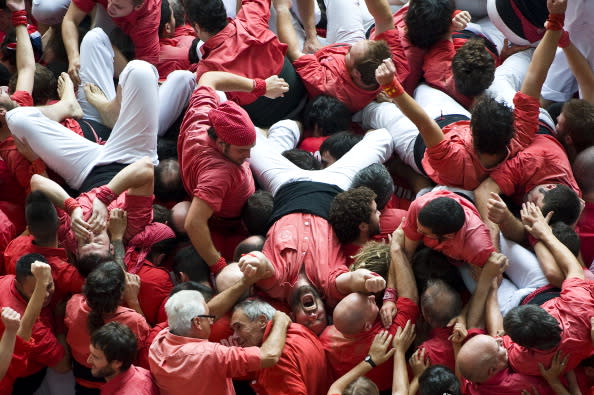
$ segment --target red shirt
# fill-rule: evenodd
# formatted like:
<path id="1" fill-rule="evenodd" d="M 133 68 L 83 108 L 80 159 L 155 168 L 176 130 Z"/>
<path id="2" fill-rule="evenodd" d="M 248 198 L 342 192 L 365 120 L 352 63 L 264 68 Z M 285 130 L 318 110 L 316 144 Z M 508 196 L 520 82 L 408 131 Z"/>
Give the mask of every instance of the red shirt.
<path id="1" fill-rule="evenodd" d="M 538 127 L 539 101 L 518 91 L 514 97 L 514 124 L 515 134 L 509 145 L 507 157 L 500 164 L 490 168 L 485 168 L 480 161 L 473 144 L 472 132 L 470 128 L 470 121 L 461 121 L 450 124 L 443 128 L 445 138 L 437 145 L 426 149 L 422 163 L 425 171 L 430 178 L 438 184 L 456 187 L 468 190 L 474 190 L 491 173 L 502 167 L 504 162 L 528 147 L 533 140 Z"/>
<path id="2" fill-rule="evenodd" d="M 189 106 L 180 129 L 180 133 L 178 143 L 179 163 L 185 188 L 188 193 L 205 201 L 214 210 L 214 215 L 224 218 L 238 218 L 247 198 L 255 192 L 255 185 L 248 162 L 238 165 L 230 160 L 218 151 L 207 131 L 211 127 L 208 117 L 209 110 L 218 107 L 219 101 L 215 91 L 207 87 L 198 87 L 190 98 Z"/>
<path id="3" fill-rule="evenodd" d="M 491 173 L 490 177 L 497 183 L 503 194 L 513 197 L 517 204 L 522 203 L 525 195 L 538 185 L 551 183 L 556 184 L 563 184 L 573 189 L 581 197 L 581 192 L 574 178 L 570 163 L 562 146 L 553 136 L 539 134 L 534 137 L 532 144 L 519 153 L 515 157 L 508 160 Z"/>
<path id="4" fill-rule="evenodd" d="M 189 54 L 189 50 L 193 41 L 196 37 L 193 35 L 182 35 L 172 38 L 161 38 L 159 42 L 160 46 L 159 61 L 156 65 L 159 75 L 159 80 L 165 80 L 172 71 L 179 70 L 188 70 L 190 66 Z"/>
<path id="5" fill-rule="evenodd" d="M 352 47 L 348 44 L 333 44 L 320 49 L 313 54 L 303 55 L 294 61 L 293 64 L 297 72 L 301 77 L 310 96 L 315 97 L 323 94 L 332 96 L 343 102 L 352 112 L 361 110 L 374 99 L 381 90 L 381 86 L 373 90 L 367 90 L 360 87 L 352 80 L 350 73 L 346 66 L 345 57 Z M 390 29 L 377 36 L 373 40 L 384 40 L 390 48 L 399 79 L 403 80 L 407 77 L 409 70 L 407 61 L 402 50 L 399 31 L 395 29 Z"/>
<path id="6" fill-rule="evenodd" d="M 8 394 L 12 393 L 12 387 L 15 380 L 19 377 L 24 377 L 26 373 L 29 353 L 35 345 L 34 341 L 32 339 L 28 342 L 26 342 L 17 335 L 11 361 L 7 371 L 2 379 L 0 379 L 0 393 L 4 394 Z M 0 323 L 1 330 L 4 331 L 3 323 Z"/>
<path id="7" fill-rule="evenodd" d="M 381 211 L 380 222 L 380 235 L 374 236 L 374 240 L 380 238 L 384 240 L 388 241 L 388 235 L 391 235 L 398 227 L 404 218 L 407 214 L 407 210 L 386 207 Z"/>
<path id="8" fill-rule="evenodd" d="M 101 389 L 101 395 L 159 395 L 159 391 L 150 372 L 143 368 L 132 365 L 127 370 L 114 377 L 114 378 L 103 385 Z"/>
<path id="9" fill-rule="evenodd" d="M 32 336 L 33 344 L 30 350 L 28 364 L 25 370 L 21 372 L 20 376 L 27 376 L 35 373 L 47 366 L 54 366 L 62 360 L 65 354 L 64 348 L 58 341 L 53 331 L 52 313 L 45 307 L 41 312 L 32 329 Z M 22 316 L 27 306 L 27 302 L 21 295 L 16 288 L 16 282 L 14 274 L 0 277 L 0 306 L 4 306 L 11 307 Z"/>
<path id="10" fill-rule="evenodd" d="M 151 262 L 144 260 L 143 264 L 140 269 L 136 274 L 140 277 L 141 285 L 138 297 L 139 303 L 148 323 L 151 325 L 157 324 L 159 321 L 158 317 L 164 315 L 164 303 L 168 297 L 173 287 L 173 284 L 167 270 L 166 269 L 154 266 Z"/>
<path id="11" fill-rule="evenodd" d="M 325 350 L 330 369 L 334 379 L 338 379 L 363 360 L 367 354 L 376 334 L 385 329 L 384 328 L 378 315 L 376 322 L 372 328 L 366 331 L 361 332 L 353 336 L 347 336 L 338 331 L 334 325 L 328 326 L 320 336 L 320 340 Z M 400 297 L 397 301 L 397 313 L 389 330 L 390 334 L 394 335 L 399 327 L 404 327 L 409 319 L 414 325 L 419 315 L 419 309 L 416 303 L 407 298 Z M 374 381 L 381 391 L 391 388 L 392 384 L 393 366 L 393 360 L 389 361 L 375 368 L 365 376 Z"/>
<path id="12" fill-rule="evenodd" d="M 9 202 L 18 205 L 23 206 L 26 196 L 25 190 L 18 182 L 13 172 L 9 167 L 4 159 L 0 160 L 0 202 Z M 4 148 L 5 141 L 0 142 L 0 158 L 3 158 Z M 12 140 L 12 136 L 8 138 Z"/>
<path id="13" fill-rule="evenodd" d="M 332 307 L 345 296 L 336 288 L 336 278 L 341 274 L 348 272 L 341 246 L 330 225 L 325 219 L 311 214 L 293 213 L 284 216 L 275 222 L 269 231 L 268 236 L 263 248 L 263 252 L 271 262 L 275 269 L 275 275 L 256 283 L 259 288 L 273 298 L 283 301 L 287 300 L 288 295 L 303 270 L 311 285 L 316 288 L 327 304 Z"/>
<path id="14" fill-rule="evenodd" d="M 226 27 L 206 41 L 201 49 L 203 56 L 196 70 L 197 80 L 205 71 L 225 71 L 251 78 L 265 79 L 282 71 L 287 45 L 280 42 L 275 34 L 269 29 L 270 7 L 270 0 L 243 0 L 241 8 L 235 19 L 229 19 Z M 255 101 L 259 97 L 251 93 L 243 92 L 228 92 L 227 97 L 241 105 L 246 105 Z"/>
<path id="15" fill-rule="evenodd" d="M 6 216 L 2 210 L 0 210 L 0 251 L 4 250 L 6 247 L 16 235 L 16 230 L 14 225 L 10 219 Z M 0 264 L 4 265 L 2 261 L 4 261 L 0 255 Z M 4 269 L 2 274 L 6 274 L 5 273 Z"/>
<path id="16" fill-rule="evenodd" d="M 258 371 L 256 381 L 252 386 L 257 394 L 264 395 L 325 395 L 330 384 L 327 372 L 326 356 L 320 340 L 309 330 L 300 324 L 293 323 L 289 326 L 286 336 L 286 342 L 279 360 L 275 365 Z M 272 326 L 269 321 L 263 338 L 263 342 L 267 338 Z"/>
<path id="17" fill-rule="evenodd" d="M 453 328 L 449 328 L 435 328 L 431 330 L 430 338 L 421 344 L 418 348 L 424 348 L 432 366 L 437 364 L 446 366 L 453 371 L 455 370 L 455 358 L 452 344 L 447 338 L 453 333 Z"/>
<path id="18" fill-rule="evenodd" d="M 462 389 L 464 394 L 471 395 L 516 395 L 521 394 L 523 390 L 529 389 L 531 392 L 533 387 L 542 395 L 554 395 L 554 393 L 546 381 L 541 377 L 530 376 L 514 372 L 508 368 L 499 372 L 488 380 L 480 384 L 472 383 L 462 377 Z"/>
<path id="19" fill-rule="evenodd" d="M 594 282 L 577 278 L 568 278 L 563 282 L 561 295 L 544 303 L 540 306 L 558 321 L 562 330 L 560 345 L 549 350 L 527 349 L 513 342 L 508 336 L 504 336 L 504 345 L 508 351 L 509 364 L 515 371 L 525 374 L 539 376 L 538 361 L 545 366 L 550 366 L 553 357 L 558 350 L 569 357 L 566 367 L 566 371 L 573 370 L 581 361 L 589 356 L 593 350 L 590 334 L 591 330 L 590 317 L 594 316 Z"/>
<path id="20" fill-rule="evenodd" d="M 260 349 L 256 347 L 228 347 L 202 339 L 173 335 L 167 327 L 158 334 L 150 347 L 149 353 L 150 367 L 162 395 L 189 395 L 202 394 L 235 395 L 231 378 L 234 377 L 245 376 L 249 372 L 258 370 L 260 366 Z"/>
<path id="21" fill-rule="evenodd" d="M 157 64 L 159 59 L 159 41 L 158 30 L 160 23 L 160 13 L 161 1 L 157 0 L 144 0 L 141 8 L 133 11 L 128 15 L 124 17 L 112 18 L 113 22 L 120 27 L 125 34 L 129 36 L 133 43 L 135 48 L 135 55 L 137 59 L 141 59 L 153 64 Z M 79 9 L 88 14 L 98 4 L 107 7 L 108 0 L 73 0 L 73 2 Z"/>
<path id="22" fill-rule="evenodd" d="M 584 262 L 587 267 L 591 266 L 591 265 L 594 260 L 594 203 L 590 202 L 585 202 L 585 207 L 578 221 L 576 229 L 577 232 L 580 237 L 580 243 L 581 251 Z"/>
<path id="23" fill-rule="evenodd" d="M 485 264 L 491 253 L 495 251 L 491 241 L 489 231 L 482 221 L 478 212 L 474 205 L 467 199 L 454 193 L 447 191 L 430 192 L 414 200 L 410 206 L 403 227 L 405 236 L 414 241 L 421 240 L 426 246 L 438 251 L 453 259 L 463 261 L 481 267 Z M 441 241 L 437 239 L 429 238 L 417 231 L 417 220 L 420 210 L 430 201 L 439 197 L 446 197 L 454 199 L 462 206 L 466 218 L 463 227 L 454 234 L 453 238 Z"/>

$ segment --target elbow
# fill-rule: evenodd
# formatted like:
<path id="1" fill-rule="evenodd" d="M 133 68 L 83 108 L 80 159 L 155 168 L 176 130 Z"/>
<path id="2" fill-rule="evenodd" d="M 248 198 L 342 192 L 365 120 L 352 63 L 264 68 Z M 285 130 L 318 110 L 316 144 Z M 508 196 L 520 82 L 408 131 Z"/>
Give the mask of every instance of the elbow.
<path id="1" fill-rule="evenodd" d="M 277 364 L 280 358 L 280 355 L 274 355 L 263 353 L 261 355 L 261 368 L 265 368 L 273 366 Z"/>
<path id="2" fill-rule="evenodd" d="M 143 157 L 139 162 L 139 169 L 138 178 L 142 180 L 142 184 L 152 183 L 154 179 L 154 166 L 151 159 L 147 157 Z"/>
<path id="3" fill-rule="evenodd" d="M 31 191 L 34 191 L 42 189 L 41 187 L 44 177 L 38 174 L 33 174 L 30 181 L 30 185 Z"/>

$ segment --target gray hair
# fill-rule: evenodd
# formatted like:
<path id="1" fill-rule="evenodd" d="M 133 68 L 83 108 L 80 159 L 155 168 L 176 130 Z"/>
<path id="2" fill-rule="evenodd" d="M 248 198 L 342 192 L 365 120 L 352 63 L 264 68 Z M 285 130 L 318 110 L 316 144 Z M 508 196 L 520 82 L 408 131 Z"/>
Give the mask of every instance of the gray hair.
<path id="1" fill-rule="evenodd" d="M 241 309 L 250 321 L 254 321 L 260 316 L 265 316 L 268 321 L 272 319 L 276 311 L 276 309 L 266 302 L 256 298 L 252 298 L 244 301 L 240 303 L 235 306 L 234 311 Z"/>
<path id="2" fill-rule="evenodd" d="M 183 290 L 172 295 L 166 303 L 165 306 L 170 331 L 181 336 L 186 336 L 190 333 L 192 324 L 192 319 L 198 315 L 205 314 L 205 301 L 203 296 L 200 292 L 192 290 Z"/>

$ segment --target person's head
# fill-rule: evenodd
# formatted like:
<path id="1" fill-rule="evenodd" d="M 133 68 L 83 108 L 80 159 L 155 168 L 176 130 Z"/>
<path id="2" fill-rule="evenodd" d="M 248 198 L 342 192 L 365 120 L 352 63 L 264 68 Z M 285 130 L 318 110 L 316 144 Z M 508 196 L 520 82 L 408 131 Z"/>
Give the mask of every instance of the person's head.
<path id="1" fill-rule="evenodd" d="M 354 335 L 366 330 L 371 329 L 375 323 L 378 317 L 379 309 L 376 303 L 374 295 L 368 295 L 361 293 L 351 293 L 342 299 L 336 306 L 333 313 L 333 322 L 337 330 L 346 335 Z"/>
<path id="2" fill-rule="evenodd" d="M 460 383 L 453 371 L 447 367 L 442 365 L 432 365 L 423 372 L 419 378 L 419 395 L 442 395 L 446 394 L 453 395 L 461 395 Z"/>
<path id="3" fill-rule="evenodd" d="M 235 306 L 233 312 L 231 319 L 231 327 L 234 332 L 234 337 L 240 347 L 261 346 L 265 329 L 269 321 L 273 318 L 276 311 L 271 305 L 258 299 L 247 299 Z"/>
<path id="4" fill-rule="evenodd" d="M 233 262 L 226 265 L 219 273 L 215 279 L 216 290 L 220 293 L 232 287 L 238 283 L 241 282 L 244 276 L 237 262 Z M 242 300 L 249 296 L 249 289 L 237 299 Z"/>
<path id="5" fill-rule="evenodd" d="M 321 334 L 328 324 L 328 318 L 325 307 L 320 295 L 316 289 L 309 284 L 300 284 L 293 292 L 289 301 L 293 320 L 309 329 L 317 335 Z"/>
<path id="6" fill-rule="evenodd" d="M 208 116 L 212 127 L 208 131 L 209 136 L 213 139 L 217 149 L 230 161 L 240 165 L 250 157 L 250 152 L 256 141 L 256 134 L 255 127 L 246 111 L 234 102 L 230 101 L 226 101 L 215 108 L 210 110 Z"/>
<path id="7" fill-rule="evenodd" d="M 5 119 L 5 114 L 19 105 L 11 99 L 7 88 L 3 87 L 0 91 L 0 127 L 2 127 L 4 131 L 9 132 Z"/>
<path id="8" fill-rule="evenodd" d="M 434 44 L 445 37 L 449 31 L 453 12 L 454 12 L 453 2 L 446 0 L 417 0 L 408 2 L 410 5 L 405 17 L 405 22 L 407 30 L 407 37 L 411 44 L 417 47 L 428 49 Z"/>
<path id="9" fill-rule="evenodd" d="M 76 261 L 79 268 L 83 266 L 81 262 L 88 260 L 92 262 L 108 261 L 113 255 L 114 249 L 106 229 L 102 229 L 99 233 L 93 233 L 90 239 L 83 240 L 79 239 L 77 241 Z"/>
<path id="10" fill-rule="evenodd" d="M 199 37 L 205 35 L 214 35 L 223 29 L 227 24 L 227 14 L 222 0 L 184 0 L 184 4 L 187 18 Z"/>
<path id="11" fill-rule="evenodd" d="M 200 292 L 191 290 L 182 290 L 172 295 L 165 304 L 165 309 L 169 328 L 172 333 L 176 335 L 195 338 L 206 339 L 210 336 L 211 326 L 214 321 L 209 315 L 209 309 L 205 301 L 203 296 Z"/>
<path id="12" fill-rule="evenodd" d="M 94 377 L 111 379 L 115 376 L 123 372 L 127 371 L 136 357 L 137 347 L 137 338 L 127 325 L 114 321 L 104 325 L 92 334 L 89 349 L 90 353 L 87 362 L 91 367 L 91 373 Z"/>
<path id="13" fill-rule="evenodd" d="M 196 291 L 200 292 L 204 298 L 206 302 L 210 301 L 215 294 L 214 290 L 210 286 L 205 284 L 192 281 L 185 281 L 187 282 L 182 282 L 175 285 L 170 292 L 169 297 L 181 291 L 187 290 Z"/>
<path id="14" fill-rule="evenodd" d="M 372 190 L 366 187 L 360 187 L 337 194 L 330 206 L 328 222 L 331 224 L 340 242 L 344 244 L 352 243 L 361 237 L 369 238 L 380 233 L 379 218 L 380 214 L 375 201 L 376 195 Z"/>
<path id="15" fill-rule="evenodd" d="M 361 40 L 352 45 L 345 57 L 345 63 L 351 77 L 355 84 L 362 88 L 376 89 L 378 84 L 375 78 L 375 70 L 383 63 L 384 59 L 391 58 L 391 52 L 386 42 L 382 40 Z"/>
<path id="16" fill-rule="evenodd" d="M 503 103 L 499 102 L 493 98 L 486 95 L 483 95 L 475 101 L 471 111 L 472 115 L 470 123 L 472 134 L 474 149 L 480 154 L 504 154 L 515 132 L 514 125 L 514 117 L 512 109 Z"/>
<path id="17" fill-rule="evenodd" d="M 393 180 L 390 174 L 384 165 L 379 163 L 374 163 L 358 171 L 355 175 L 351 184 L 351 188 L 355 188 L 363 186 L 372 190 L 376 195 L 376 201 L 378 210 L 383 210 L 392 197 L 395 189 Z"/>
<path id="18" fill-rule="evenodd" d="M 578 219 L 582 209 L 579 197 L 574 190 L 563 184 L 539 184 L 527 193 L 526 197 L 526 201 L 536 204 L 541 210 L 544 216 L 552 211 L 551 223 L 560 221 L 570 225 L 574 224 Z"/>
<path id="19" fill-rule="evenodd" d="M 556 222 L 551 225 L 551 229 L 555 237 L 563 244 L 577 257 L 580 251 L 580 240 L 579 236 L 573 228 L 569 225 L 563 222 Z"/>
<path id="20" fill-rule="evenodd" d="M 140 10 L 143 7 L 145 0 L 108 0 L 106 7 L 107 14 L 112 18 L 120 18 L 125 17 L 131 14 L 132 12 Z"/>
<path id="21" fill-rule="evenodd" d="M 362 377 L 359 377 L 348 385 L 342 393 L 344 395 L 379 395 L 379 390 L 377 386 L 373 381 L 363 375 Z"/>
<path id="22" fill-rule="evenodd" d="M 167 209 L 165 206 L 158 204 L 154 204 L 152 205 L 153 211 L 153 222 L 161 223 L 167 225 L 171 216 L 171 210 Z"/>
<path id="23" fill-rule="evenodd" d="M 462 301 L 459 293 L 444 281 L 439 279 L 428 281 L 427 286 L 420 299 L 420 305 L 423 316 L 432 328 L 445 328 L 450 320 L 460 314 L 462 307 Z"/>
<path id="24" fill-rule="evenodd" d="M 464 289 L 464 285 L 460 276 L 459 272 L 456 267 L 449 262 L 448 257 L 442 253 L 428 247 L 423 246 L 415 252 L 411 263 L 413 270 L 419 293 L 423 293 L 429 281 L 433 279 L 440 279 L 451 285 L 454 289 L 459 290 Z"/>
<path id="25" fill-rule="evenodd" d="M 55 98 L 57 90 L 57 81 L 55 75 L 46 67 L 36 63 L 36 69 L 35 69 L 33 90 L 31 95 L 33 99 L 34 105 L 39 106 L 46 105 L 48 101 Z M 11 92 L 15 92 L 18 73 L 14 73 L 9 82 L 9 87 Z"/>
<path id="26" fill-rule="evenodd" d="M 44 246 L 56 243 L 57 231 L 59 223 L 56 210 L 54 205 L 44 193 L 40 191 L 32 191 L 27 197 L 25 205 L 25 217 L 28 229 L 35 239 L 35 243 Z"/>
<path id="27" fill-rule="evenodd" d="M 378 274 L 387 280 L 391 256 L 390 253 L 390 245 L 382 242 L 369 241 L 364 245 L 354 257 L 354 261 L 350 268 L 350 271 L 354 271 L 358 269 L 366 269 Z"/>
<path id="28" fill-rule="evenodd" d="M 187 233 L 185 229 L 185 222 L 191 203 L 188 201 L 181 201 L 173 206 L 171 209 L 170 216 L 168 223 L 174 231 L 178 239 L 182 239 L 187 237 Z"/>
<path id="29" fill-rule="evenodd" d="M 154 169 L 154 193 L 156 198 L 162 202 L 181 201 L 185 199 L 187 195 L 182 182 L 179 164 L 178 160 L 173 158 L 168 158 L 160 161 L 158 165 Z"/>
<path id="30" fill-rule="evenodd" d="M 565 147 L 572 147 L 576 154 L 589 147 L 594 146 L 594 104 L 582 99 L 571 99 L 563 105 L 561 113 L 557 119 L 557 131 L 559 140 L 563 143 Z"/>
<path id="31" fill-rule="evenodd" d="M 170 0 L 170 5 L 171 5 L 176 23 L 176 27 L 178 27 L 184 25 L 186 20 L 186 14 L 183 2 L 183 0 Z"/>
<path id="32" fill-rule="evenodd" d="M 161 16 L 159 28 L 159 37 L 163 38 L 167 38 L 172 37 L 175 31 L 176 26 L 176 22 L 173 10 L 169 0 L 161 0 Z"/>
<path id="33" fill-rule="evenodd" d="M 89 253 L 77 258 L 76 257 L 75 266 L 82 277 L 86 277 L 102 263 L 112 261 L 114 258 L 113 253 L 109 252 L 105 254 Z"/>
<path id="34" fill-rule="evenodd" d="M 585 374 L 590 380 L 594 379 L 594 354 L 589 357 L 584 359 L 580 362 L 579 366 L 583 368 Z"/>
<path id="35" fill-rule="evenodd" d="M 305 108 L 303 118 L 303 125 L 306 130 L 316 131 L 323 136 L 328 136 L 338 132 L 350 130 L 351 120 L 351 113 L 344 103 L 334 97 L 326 95 L 319 95 L 309 101 Z"/>
<path id="36" fill-rule="evenodd" d="M 456 363 L 462 375 L 468 380 L 475 383 L 481 383 L 485 381 L 508 366 L 508 356 L 506 348 L 503 345 L 503 339 L 481 334 L 473 337 L 466 342 L 461 348 L 457 357 Z"/>
<path id="37" fill-rule="evenodd" d="M 465 222 L 465 214 L 463 208 L 457 201 L 452 198 L 446 197 L 438 197 L 426 203 L 424 207 L 419 212 L 417 220 L 417 231 L 427 237 L 437 239 L 452 237 L 455 233 L 461 229 Z"/>
<path id="38" fill-rule="evenodd" d="M 305 170 L 321 170 L 321 164 L 319 160 L 314 157 L 314 155 L 307 151 L 300 149 L 294 148 L 283 152 L 282 155 L 298 167 Z"/>
<path id="39" fill-rule="evenodd" d="M 27 302 L 33 294 L 36 284 L 36 280 L 31 271 L 32 264 L 36 261 L 47 263 L 47 261 L 43 255 L 35 253 L 31 253 L 22 256 L 17 260 L 15 269 L 16 287 L 18 291 Z M 50 281 L 46 288 L 46 291 L 43 305 L 47 306 L 51 300 L 54 292 L 54 285 L 53 281 Z"/>
<path id="40" fill-rule="evenodd" d="M 189 281 L 193 281 L 205 284 L 210 284 L 210 271 L 208 265 L 191 244 L 178 250 L 174 257 L 173 268 L 175 274 L 182 282 Z"/>
<path id="41" fill-rule="evenodd" d="M 248 237 L 240 242 L 236 247 L 234 251 L 233 260 L 236 262 L 238 262 L 242 255 L 254 251 L 262 251 L 265 241 L 265 237 L 260 235 L 254 235 Z"/>
<path id="42" fill-rule="evenodd" d="M 536 305 L 528 304 L 512 308 L 504 317 L 503 324 L 505 332 L 516 343 L 527 348 L 534 348 L 540 350 L 548 350 L 558 345 L 561 339 L 561 328 L 558 321 L 541 307 Z"/>
<path id="43" fill-rule="evenodd" d="M 456 89 L 460 93 L 464 95 L 473 97 L 482 93 L 490 86 L 494 79 L 495 65 L 495 61 L 485 46 L 484 38 L 469 40 L 460 48 L 456 52 L 452 61 L 452 68 Z"/>
<path id="44" fill-rule="evenodd" d="M 89 333 L 91 334 L 98 329 L 104 324 L 104 315 L 115 312 L 115 311 L 122 301 L 123 293 L 125 285 L 125 276 L 124 271 L 120 265 L 113 261 L 103 263 L 89 274 L 86 279 L 83 289 L 83 293 L 90 310 L 88 321 Z"/>
<path id="45" fill-rule="evenodd" d="M 263 190 L 258 190 L 248 198 L 242 210 L 242 220 L 246 227 L 249 234 L 256 235 L 265 236 L 268 230 L 268 224 L 273 211 L 274 201 L 271 193 Z"/>
<path id="46" fill-rule="evenodd" d="M 319 151 L 322 162 L 322 167 L 325 168 L 333 164 L 338 160 L 360 141 L 363 137 L 350 132 L 345 131 L 336 133 L 327 138 L 321 145 Z"/>
<path id="47" fill-rule="evenodd" d="M 590 201 L 594 201 L 594 147 L 590 147 L 578 154 L 573 164 L 573 168 L 574 176 L 583 194 L 585 200 Z"/>

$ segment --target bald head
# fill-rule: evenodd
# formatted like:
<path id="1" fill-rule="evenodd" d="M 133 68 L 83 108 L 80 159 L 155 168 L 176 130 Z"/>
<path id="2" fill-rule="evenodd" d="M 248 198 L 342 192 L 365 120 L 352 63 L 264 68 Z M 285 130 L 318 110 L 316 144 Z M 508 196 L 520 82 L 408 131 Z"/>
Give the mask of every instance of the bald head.
<path id="1" fill-rule="evenodd" d="M 459 293 L 456 291 L 443 280 L 429 280 L 425 291 L 421 297 L 421 307 L 422 313 L 426 321 L 430 324 L 432 328 L 441 328 L 446 326 L 451 319 L 460 314 L 462 307 L 461 299 Z"/>
<path id="2" fill-rule="evenodd" d="M 184 223 L 191 204 L 191 203 L 187 201 L 183 201 L 174 205 L 171 210 L 171 221 L 170 223 L 174 231 L 178 234 L 186 234 Z"/>
<path id="3" fill-rule="evenodd" d="M 224 267 L 221 271 L 216 277 L 215 282 L 217 291 L 222 292 L 227 289 L 239 282 L 243 279 L 243 274 L 240 269 L 238 263 L 234 262 Z"/>
<path id="4" fill-rule="evenodd" d="M 346 335 L 355 335 L 366 329 L 369 329 L 374 323 L 377 317 L 378 311 L 375 301 L 375 297 L 366 295 L 361 293 L 351 293 L 341 300 L 334 309 L 333 320 L 335 326 L 337 330 Z"/>
<path id="5" fill-rule="evenodd" d="M 576 158 L 573 164 L 573 169 L 575 178 L 583 192 L 585 200 L 594 201 L 594 147 L 590 147 L 581 152 Z"/>
<path id="6" fill-rule="evenodd" d="M 462 375 L 469 380 L 475 383 L 482 383 L 507 366 L 507 353 L 497 340 L 491 336 L 485 335 L 477 335 L 466 342 L 459 351 L 456 363 Z"/>

